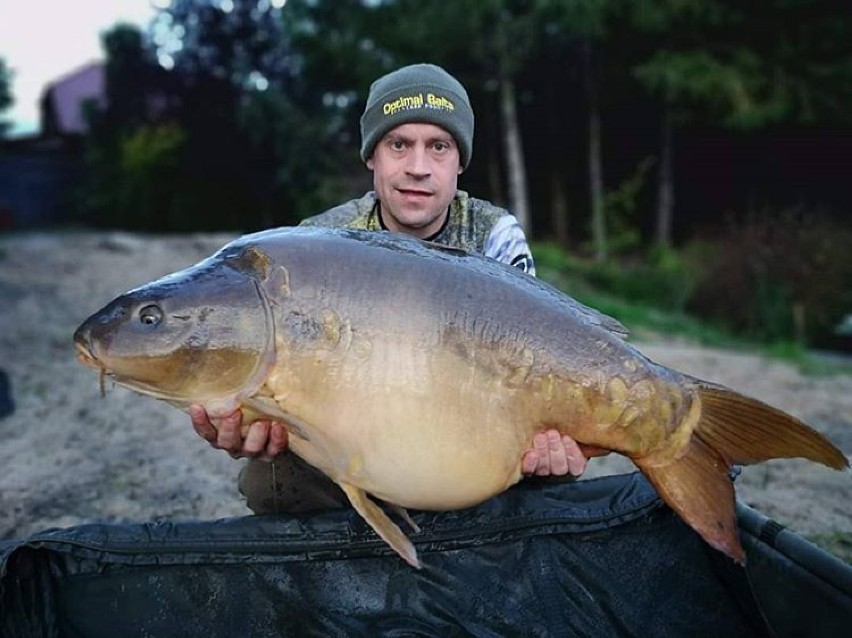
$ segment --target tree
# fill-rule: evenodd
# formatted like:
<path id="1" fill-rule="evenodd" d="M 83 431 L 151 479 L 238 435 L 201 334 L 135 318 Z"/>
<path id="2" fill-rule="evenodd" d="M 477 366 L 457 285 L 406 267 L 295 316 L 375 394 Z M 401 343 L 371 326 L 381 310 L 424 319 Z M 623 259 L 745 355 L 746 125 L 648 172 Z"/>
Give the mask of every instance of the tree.
<path id="1" fill-rule="evenodd" d="M 9 68 L 7 67 L 4 59 L 0 58 L 0 114 L 12 106 L 14 102 L 11 90 L 12 74 Z M 0 119 L 0 139 L 4 136 L 10 124 L 6 121 Z"/>
<path id="2" fill-rule="evenodd" d="M 605 0 L 540 0 L 540 6 L 546 22 L 566 32 L 572 40 L 577 41 L 581 61 L 584 89 L 587 105 L 588 130 L 587 145 L 587 160 L 591 225 L 595 257 L 597 261 L 604 261 L 609 255 L 603 172 L 601 110 L 601 55 L 609 28 L 608 24 L 612 18 L 616 4 Z"/>
<path id="3" fill-rule="evenodd" d="M 102 46 L 106 55 L 105 70 L 106 108 L 89 112 L 89 136 L 86 149 L 86 160 L 89 170 L 85 187 L 86 215 L 89 221 L 99 224 L 151 230 L 178 228 L 179 211 L 180 169 L 177 159 L 180 145 L 174 142 L 184 140 L 174 125 L 160 126 L 172 118 L 173 101 L 169 93 L 168 78 L 147 49 L 143 33 L 135 26 L 118 24 L 103 35 Z M 159 169 L 154 166 L 158 161 L 162 164 Z"/>
<path id="4" fill-rule="evenodd" d="M 499 1 L 494 8 L 497 14 L 494 32 L 494 46 L 498 63 L 499 96 L 504 128 L 504 138 L 511 207 L 523 228 L 531 232 L 531 218 L 525 157 L 517 111 L 517 97 L 514 78 L 529 56 L 532 46 L 532 34 L 531 29 L 534 16 L 528 13 L 517 12 L 512 16 L 505 2 Z"/>
<path id="5" fill-rule="evenodd" d="M 358 123 L 371 80 L 406 63 L 429 61 L 444 66 L 466 85 L 477 114 L 475 162 L 462 179 L 524 218 L 528 200 L 537 224 L 549 210 L 551 227 L 563 241 L 568 236 L 568 213 L 588 208 L 594 254 L 601 260 L 616 252 L 615 225 L 606 186 L 635 199 L 629 213 L 622 206 L 620 223 L 640 231 L 639 214 L 646 209 L 644 183 L 626 190 L 616 187 L 632 174 L 657 177 L 656 240 L 671 243 L 675 207 L 674 188 L 679 160 L 674 153 L 681 129 L 696 124 L 745 131 L 786 122 L 846 121 L 850 110 L 850 27 L 838 0 L 768 0 L 757 8 L 730 0 L 463 0 L 451 3 L 424 3 L 418 0 L 263 0 L 173 0 L 146 34 L 116 34 L 108 50 L 108 78 L 114 134 L 110 153 L 103 155 L 105 185 L 118 184 L 121 167 L 136 166 L 136 190 L 154 162 L 171 158 L 182 194 L 174 215 L 205 228 L 250 228 L 295 221 L 362 189 L 369 180 L 357 154 Z M 121 162 L 122 154 L 133 148 L 150 163 Z M 659 135 L 652 140 L 646 134 L 659 124 Z"/>
<path id="6" fill-rule="evenodd" d="M 671 246 L 674 209 L 674 162 L 673 141 L 675 128 L 688 122 L 707 118 L 721 122 L 724 126 L 747 127 L 761 126 L 778 118 L 782 105 L 770 95 L 760 95 L 763 78 L 757 58 L 749 51 L 737 48 L 730 51 L 712 54 L 704 50 L 658 51 L 646 62 L 635 69 L 636 77 L 661 100 L 660 151 L 655 239 L 658 245 Z"/>
<path id="7" fill-rule="evenodd" d="M 305 217 L 364 191 L 369 182 L 369 176 L 360 158 L 358 141 L 360 137 L 359 119 L 364 107 L 371 82 L 386 71 L 392 54 L 376 39 L 384 24 L 378 15 L 384 12 L 385 7 L 369 0 L 342 0 L 319 2 L 312 0 L 289 0 L 282 11 L 283 26 L 290 44 L 290 50 L 296 71 L 288 83 L 285 100 L 278 101 L 287 118 L 277 120 L 281 130 L 278 138 L 279 176 L 302 201 L 297 207 Z"/>
<path id="8" fill-rule="evenodd" d="M 366 95 L 365 71 L 372 57 L 363 35 L 367 4 L 353 1 L 265 3 L 246 0 L 212 4 L 203 0 L 174 0 L 154 26 L 165 33 L 159 37 L 161 59 L 168 64 L 177 84 L 180 122 L 187 133 L 184 169 L 196 199 L 195 208 L 205 211 L 206 218 L 219 226 L 238 223 L 252 227 L 295 222 L 338 201 L 345 190 L 343 175 L 352 174 L 355 161 L 359 161 L 352 139 L 357 132 L 358 95 Z"/>
<path id="9" fill-rule="evenodd" d="M 647 53 L 632 71 L 643 87 L 660 102 L 661 126 L 656 241 L 664 245 L 671 244 L 674 207 L 674 173 L 673 140 L 676 129 L 691 121 L 709 122 L 729 129 L 752 130 L 783 122 L 814 122 L 819 118 L 849 121 L 849 105 L 852 100 L 852 52 L 848 44 L 852 38 L 852 18 L 845 3 L 833 1 L 779 0 L 752 6 L 730 0 L 638 0 L 631 4 L 631 27 L 648 38 Z M 768 23 L 760 30 L 752 28 L 758 22 Z"/>
<path id="10" fill-rule="evenodd" d="M 242 0 L 226 3 L 213 3 L 203 0 L 173 0 L 170 6 L 160 11 L 152 26 L 159 61 L 168 68 L 176 104 L 175 118 L 185 134 L 181 166 L 186 202 L 189 211 L 208 228 L 254 228 L 272 223 L 275 218 L 274 189 L 264 187 L 274 179 L 276 167 L 260 164 L 241 125 L 242 110 L 258 94 L 277 89 L 287 76 L 286 44 L 278 11 L 270 5 Z"/>

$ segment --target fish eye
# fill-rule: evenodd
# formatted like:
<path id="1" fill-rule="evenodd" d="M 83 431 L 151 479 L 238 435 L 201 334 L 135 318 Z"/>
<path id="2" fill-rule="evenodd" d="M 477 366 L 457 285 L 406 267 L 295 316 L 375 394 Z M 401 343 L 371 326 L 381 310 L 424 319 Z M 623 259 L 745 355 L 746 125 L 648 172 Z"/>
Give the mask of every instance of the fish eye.
<path id="1" fill-rule="evenodd" d="M 163 311 L 156 305 L 151 304 L 142 308 L 139 313 L 139 319 L 142 324 L 148 326 L 153 326 L 159 324 L 163 318 Z"/>

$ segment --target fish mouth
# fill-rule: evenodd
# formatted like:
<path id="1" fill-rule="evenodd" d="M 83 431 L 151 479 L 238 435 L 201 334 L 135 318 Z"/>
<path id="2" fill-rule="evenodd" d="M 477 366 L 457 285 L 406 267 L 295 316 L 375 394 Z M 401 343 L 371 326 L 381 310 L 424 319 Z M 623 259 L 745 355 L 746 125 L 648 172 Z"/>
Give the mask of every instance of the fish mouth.
<path id="1" fill-rule="evenodd" d="M 76 357 L 79 362 L 89 367 L 96 369 L 99 373 L 99 387 L 101 396 L 104 397 L 106 393 L 106 385 L 105 381 L 107 376 L 113 376 L 106 368 L 92 353 L 89 347 L 81 342 L 77 341 L 75 345 L 77 352 Z"/>
<path id="2" fill-rule="evenodd" d="M 108 376 L 114 383 L 129 388 L 142 394 L 165 400 L 175 400 L 178 398 L 146 385 L 129 379 L 125 379 L 118 375 L 113 371 L 107 368 L 105 364 L 94 355 L 89 345 L 81 341 L 75 341 L 76 352 L 76 357 L 79 362 L 98 371 L 99 377 L 99 385 L 100 393 L 103 398 L 106 394 L 106 380 Z"/>
<path id="3" fill-rule="evenodd" d="M 101 364 L 94 355 L 89 347 L 81 342 L 75 342 L 76 351 L 76 357 L 79 362 L 87 366 L 104 371 L 105 369 L 102 363 Z"/>

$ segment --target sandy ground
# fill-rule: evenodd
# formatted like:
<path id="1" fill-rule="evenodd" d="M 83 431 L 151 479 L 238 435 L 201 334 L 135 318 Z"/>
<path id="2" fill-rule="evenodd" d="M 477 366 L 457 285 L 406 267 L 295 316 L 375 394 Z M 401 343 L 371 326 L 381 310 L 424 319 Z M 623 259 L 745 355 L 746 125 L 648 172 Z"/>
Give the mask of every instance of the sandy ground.
<path id="1" fill-rule="evenodd" d="M 235 479 L 241 464 L 220 451 L 213 450 L 193 433 L 187 415 L 167 405 L 116 387 L 100 398 L 97 374 L 75 362 L 71 333 L 83 319 L 122 292 L 204 258 L 232 237 L 225 235 L 154 237 L 111 233 L 0 235 L 0 366 L 8 375 L 16 411 L 0 421 L 0 538 L 21 538 L 43 529 L 97 521 L 120 522 L 163 520 L 211 519 L 248 513 L 237 491 Z M 678 342 L 649 342 L 637 344 L 651 359 L 699 377 L 722 383 L 795 414 L 830 436 L 847 455 L 852 455 L 852 376 L 807 377 L 791 366 L 745 352 L 721 351 Z M 737 482 L 740 499 L 801 533 L 852 537 L 852 473 L 835 472 L 800 460 L 771 462 L 748 468 Z M 614 455 L 594 461 L 587 476 L 632 469 L 628 461 Z"/>

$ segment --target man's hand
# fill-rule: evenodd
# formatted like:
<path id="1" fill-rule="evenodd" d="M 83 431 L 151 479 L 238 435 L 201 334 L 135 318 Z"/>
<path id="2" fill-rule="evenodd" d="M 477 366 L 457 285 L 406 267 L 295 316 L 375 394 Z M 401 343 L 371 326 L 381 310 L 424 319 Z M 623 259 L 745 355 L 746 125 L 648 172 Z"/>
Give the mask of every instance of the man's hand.
<path id="1" fill-rule="evenodd" d="M 242 436 L 242 412 L 238 410 L 213 422 L 201 405 L 193 405 L 188 409 L 195 432 L 214 448 L 225 450 L 234 458 L 255 458 L 270 461 L 288 448 L 288 434 L 283 424 L 264 420 L 250 423 L 246 436 Z M 522 471 L 525 475 L 548 476 L 580 475 L 585 471 L 587 460 L 578 444 L 573 439 L 554 430 L 536 433 L 533 442 L 533 448 L 525 452 L 522 458 Z"/>
<path id="2" fill-rule="evenodd" d="M 578 477 L 586 470 L 587 459 L 577 442 L 567 435 L 561 435 L 557 430 L 549 430 L 535 434 L 533 441 L 533 448 L 525 452 L 522 458 L 522 471 L 524 475 L 549 476 L 562 476 L 569 474 Z"/>
<path id="3" fill-rule="evenodd" d="M 215 424 L 211 420 L 203 407 L 199 405 L 192 405 L 189 409 L 190 418 L 197 434 L 207 441 L 213 448 L 225 450 L 235 459 L 246 457 L 270 461 L 288 448 L 288 434 L 283 424 L 266 420 L 256 421 L 250 424 L 244 438 L 242 434 L 242 412 L 238 410 L 230 414 L 215 420 Z"/>

